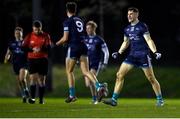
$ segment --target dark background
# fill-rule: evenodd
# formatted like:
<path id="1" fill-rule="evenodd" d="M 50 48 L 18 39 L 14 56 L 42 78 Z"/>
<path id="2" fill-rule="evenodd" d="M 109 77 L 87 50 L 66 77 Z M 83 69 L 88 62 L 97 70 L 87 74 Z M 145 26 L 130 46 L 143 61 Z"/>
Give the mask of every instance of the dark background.
<path id="1" fill-rule="evenodd" d="M 75 0 L 78 6 L 78 13 L 84 20 L 86 22 L 89 20 L 94 20 L 99 26 L 97 30 L 97 33 L 102 36 L 105 40 L 109 48 L 110 53 L 118 50 L 122 42 L 123 38 L 123 28 L 128 24 L 126 16 L 128 7 L 133 6 L 137 7 L 140 11 L 140 15 L 139 19 L 147 24 L 150 30 L 151 36 L 155 43 L 157 47 L 158 51 L 162 53 L 163 57 L 159 63 L 160 65 L 167 66 L 180 66 L 180 57 L 179 53 L 180 49 L 180 2 L 171 0 L 163 1 L 165 0 L 100 0 Z M 63 33 L 63 28 L 62 24 L 66 17 L 65 8 L 65 3 L 71 0 L 68 0 L 12 0 L 0 0 L 0 41 L 0 61 L 2 64 L 5 55 L 9 40 L 13 38 L 14 33 L 14 27 L 19 26 L 23 27 L 24 31 L 24 36 L 29 32 L 31 32 L 32 21 L 35 19 L 41 20 L 43 24 L 43 30 L 49 33 L 54 43 L 62 37 Z M 53 63 L 59 63 L 63 64 L 64 58 L 64 52 L 62 47 L 52 49 L 52 59 Z M 116 63 L 110 57 L 110 63 Z"/>

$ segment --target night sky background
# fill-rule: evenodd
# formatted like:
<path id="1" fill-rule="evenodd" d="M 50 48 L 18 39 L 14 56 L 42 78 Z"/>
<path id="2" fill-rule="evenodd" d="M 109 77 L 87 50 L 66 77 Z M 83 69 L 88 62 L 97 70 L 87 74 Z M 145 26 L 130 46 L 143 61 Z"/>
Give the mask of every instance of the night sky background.
<path id="1" fill-rule="evenodd" d="M 166 0 L 102 0 L 75 0 L 78 6 L 78 15 L 81 16 L 85 23 L 90 20 L 94 20 L 98 24 L 97 33 L 104 38 L 109 48 L 110 54 L 113 52 L 118 50 L 123 40 L 123 30 L 126 25 L 128 25 L 127 18 L 127 8 L 133 6 L 138 8 L 140 12 L 139 19 L 144 22 L 148 25 L 151 36 L 155 43 L 159 52 L 161 52 L 163 57 L 158 63 L 159 65 L 168 66 L 179 66 L 180 64 L 180 5 L 180 1 Z M 24 37 L 27 33 L 32 31 L 32 20 L 38 19 L 42 21 L 43 25 L 43 30 L 49 33 L 54 44 L 57 41 L 62 37 L 63 33 L 63 28 L 62 23 L 66 18 L 65 5 L 69 0 L 10 0 L 0 0 L 0 42 L 0 62 L 2 63 L 8 46 L 8 42 L 13 39 L 14 31 L 15 26 L 19 26 L 23 27 L 24 31 Z M 53 48 L 52 51 L 51 56 L 53 63 L 64 63 L 64 47 Z M 111 57 L 110 59 L 110 64 L 117 63 Z"/>

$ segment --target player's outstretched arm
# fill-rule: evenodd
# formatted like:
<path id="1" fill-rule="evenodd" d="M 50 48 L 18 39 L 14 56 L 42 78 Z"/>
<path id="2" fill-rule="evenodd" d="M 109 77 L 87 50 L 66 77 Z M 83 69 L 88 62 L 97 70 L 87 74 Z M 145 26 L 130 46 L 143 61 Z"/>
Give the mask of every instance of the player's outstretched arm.
<path id="1" fill-rule="evenodd" d="M 62 45 L 65 44 L 68 40 L 69 34 L 70 33 L 65 31 L 63 37 L 58 41 L 56 43 L 57 47 L 58 45 Z"/>
<path id="2" fill-rule="evenodd" d="M 156 47 L 153 40 L 151 39 L 150 34 L 144 34 L 144 37 L 151 51 L 154 53 L 157 51 Z"/>
<path id="3" fill-rule="evenodd" d="M 7 63 L 10 58 L 11 54 L 11 52 L 8 47 L 4 60 L 4 63 Z"/>
<path id="4" fill-rule="evenodd" d="M 144 37 L 150 49 L 153 53 L 155 57 L 157 60 L 161 58 L 161 53 L 157 52 L 157 51 L 154 41 L 151 39 L 150 34 L 144 34 Z"/>
<path id="5" fill-rule="evenodd" d="M 129 45 L 129 41 L 128 37 L 124 36 L 124 40 L 118 52 L 120 54 L 121 54 L 127 49 Z"/>
<path id="6" fill-rule="evenodd" d="M 112 53 L 112 57 L 115 59 L 119 57 L 117 56 L 121 54 L 128 48 L 129 44 L 129 40 L 128 37 L 124 36 L 124 40 L 118 52 L 116 52 Z"/>
<path id="7" fill-rule="evenodd" d="M 108 64 L 109 56 L 109 51 L 107 46 L 105 42 L 104 44 L 103 44 L 101 49 L 104 55 L 103 61 L 104 62 L 102 63 L 107 65 Z"/>

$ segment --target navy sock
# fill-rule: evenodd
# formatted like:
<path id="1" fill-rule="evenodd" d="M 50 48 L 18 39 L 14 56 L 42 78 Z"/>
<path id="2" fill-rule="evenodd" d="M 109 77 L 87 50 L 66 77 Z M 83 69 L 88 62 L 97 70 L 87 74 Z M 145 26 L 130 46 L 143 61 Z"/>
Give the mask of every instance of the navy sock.
<path id="1" fill-rule="evenodd" d="M 21 96 L 24 97 L 26 97 L 24 90 L 25 89 L 21 89 L 20 93 L 21 91 Z"/>
<path id="2" fill-rule="evenodd" d="M 97 100 L 97 96 L 92 96 L 93 101 L 96 101 Z"/>
<path id="3" fill-rule="evenodd" d="M 43 87 L 39 87 L 39 100 L 42 101 L 43 101 L 43 99 L 45 91 L 45 86 L 41 86 Z"/>
<path id="4" fill-rule="evenodd" d="M 35 99 L 36 89 L 36 85 L 32 85 L 31 84 L 30 89 L 31 98 Z"/>

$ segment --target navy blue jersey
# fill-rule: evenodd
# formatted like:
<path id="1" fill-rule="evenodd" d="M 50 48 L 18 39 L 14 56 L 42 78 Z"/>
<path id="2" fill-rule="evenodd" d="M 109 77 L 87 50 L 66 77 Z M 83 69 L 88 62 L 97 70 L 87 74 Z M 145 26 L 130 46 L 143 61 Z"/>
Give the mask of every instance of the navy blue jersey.
<path id="1" fill-rule="evenodd" d="M 76 46 L 81 43 L 82 43 L 84 35 L 84 23 L 79 17 L 75 16 L 71 16 L 71 17 L 64 21 L 63 26 L 64 26 L 64 30 L 65 32 L 69 32 L 68 45 L 71 46 Z"/>
<path id="2" fill-rule="evenodd" d="M 19 40 L 19 41 L 14 40 L 10 42 L 9 45 L 9 50 L 11 51 L 12 55 L 12 63 L 26 63 L 27 61 L 27 57 L 26 53 L 22 50 L 21 45 L 22 47 L 22 41 Z"/>
<path id="3" fill-rule="evenodd" d="M 94 36 L 86 36 L 85 39 L 85 43 L 88 49 L 88 55 L 90 63 L 93 62 L 100 62 L 100 60 L 104 61 L 105 65 L 106 64 L 108 63 L 109 53 L 108 49 L 106 44 L 102 38 L 96 35 Z M 104 55 L 104 59 L 103 57 Z"/>
<path id="4" fill-rule="evenodd" d="M 131 24 L 127 26 L 124 30 L 124 34 L 130 41 L 130 55 L 137 56 L 148 55 L 150 51 L 148 46 L 143 36 L 145 34 L 149 34 L 148 28 L 147 28 L 146 24 L 142 23 L 143 22 L 139 22 L 135 25 L 131 25 Z"/>

